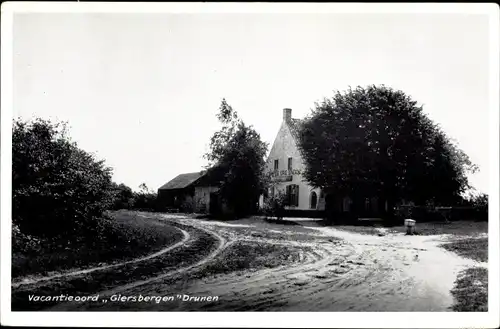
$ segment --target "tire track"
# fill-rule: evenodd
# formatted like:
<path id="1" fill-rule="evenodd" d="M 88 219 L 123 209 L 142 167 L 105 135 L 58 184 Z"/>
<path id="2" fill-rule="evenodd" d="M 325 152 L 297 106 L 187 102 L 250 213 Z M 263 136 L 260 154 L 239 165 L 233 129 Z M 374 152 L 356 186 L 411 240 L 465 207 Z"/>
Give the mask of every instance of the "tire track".
<path id="1" fill-rule="evenodd" d="M 24 285 L 35 284 L 52 280 L 64 277 L 76 276 L 91 273 L 97 271 L 110 269 L 130 264 L 137 263 L 149 260 L 155 258 L 164 254 L 183 245 L 191 238 L 189 233 L 186 231 L 175 226 L 176 229 L 180 230 L 183 235 L 183 239 L 180 241 L 172 245 L 152 254 L 134 259 L 127 261 L 115 264 L 106 265 L 82 270 L 66 272 L 51 276 L 47 277 L 43 277 L 31 280 L 20 281 L 11 284 L 12 288 L 17 288 Z"/>
<path id="2" fill-rule="evenodd" d="M 332 230 L 324 230 L 331 238 L 341 238 L 345 241 L 292 241 L 250 236 L 235 232 L 229 224 L 220 225 L 190 218 L 171 218 L 167 215 L 159 219 L 172 223 L 202 231 L 218 240 L 217 247 L 205 257 L 193 264 L 182 267 L 145 280 L 137 281 L 107 290 L 98 294 L 104 296 L 122 293 L 133 295 L 166 295 L 174 293 L 220 296 L 223 302 L 202 305 L 186 303 L 170 304 L 151 304 L 81 305 L 76 308 L 89 311 L 113 309 L 141 311 L 263 311 L 447 311 L 448 301 L 446 295 L 447 287 L 442 287 L 442 283 L 449 281 L 452 274 L 449 266 L 462 265 L 458 258 L 449 255 L 428 238 L 409 239 L 401 237 L 384 238 L 349 234 Z M 184 280 L 190 272 L 200 270 L 234 243 L 239 241 L 260 244 L 271 244 L 297 248 L 299 260 L 278 267 L 241 271 L 196 279 L 188 284 Z M 443 278 L 435 281 L 428 276 L 437 267 L 435 274 L 443 273 Z"/>
<path id="3" fill-rule="evenodd" d="M 97 293 L 101 296 L 104 297 L 116 294 L 148 284 L 164 279 L 180 274 L 185 273 L 202 266 L 212 260 L 228 246 L 233 242 L 227 243 L 226 239 L 216 233 L 201 227 L 197 227 L 194 225 L 188 225 L 194 228 L 201 230 L 210 235 L 216 238 L 219 242 L 215 250 L 208 255 L 204 258 L 196 263 L 185 267 L 174 270 L 154 277 L 124 285 L 105 291 Z"/>

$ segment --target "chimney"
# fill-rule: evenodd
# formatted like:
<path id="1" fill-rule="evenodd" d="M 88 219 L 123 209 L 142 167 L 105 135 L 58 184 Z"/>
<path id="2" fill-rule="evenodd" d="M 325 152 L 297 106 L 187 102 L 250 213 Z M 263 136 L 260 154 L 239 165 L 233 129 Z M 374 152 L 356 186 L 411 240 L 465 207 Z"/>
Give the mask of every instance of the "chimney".
<path id="1" fill-rule="evenodd" d="M 284 108 L 283 111 L 283 121 L 288 122 L 290 122 L 292 117 L 291 115 L 292 111 L 292 109 L 288 108 Z"/>

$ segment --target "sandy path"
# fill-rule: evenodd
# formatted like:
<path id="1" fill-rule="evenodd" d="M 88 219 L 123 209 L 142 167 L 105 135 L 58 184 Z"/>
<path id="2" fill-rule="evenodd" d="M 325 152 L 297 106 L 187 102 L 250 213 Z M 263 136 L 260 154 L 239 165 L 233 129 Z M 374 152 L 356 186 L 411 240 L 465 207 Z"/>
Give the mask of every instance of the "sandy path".
<path id="1" fill-rule="evenodd" d="M 464 268 L 478 263 L 458 256 L 439 247 L 445 236 L 419 236 L 389 235 L 382 237 L 357 234 L 324 227 L 310 227 L 320 236 L 342 238 L 341 242 L 316 241 L 310 242 L 287 241 L 237 236 L 230 231 L 231 225 L 182 219 L 183 225 L 190 225 L 223 235 L 229 240 L 243 240 L 258 243 L 269 243 L 300 247 L 309 247 L 311 251 L 302 251 L 300 263 L 274 268 L 221 275 L 187 284 L 181 280 L 178 285 L 164 285 L 159 282 L 153 285 L 144 285 L 138 289 L 120 290 L 127 295 L 160 295 L 185 294 L 193 296 L 219 296 L 219 302 L 206 304 L 183 302 L 164 304 L 129 304 L 114 306 L 120 309 L 181 311 L 186 310 L 231 311 L 259 310 L 276 311 L 448 311 L 453 302 L 450 292 L 458 272 Z"/>
<path id="2" fill-rule="evenodd" d="M 99 293 L 101 297 L 111 296 L 111 295 L 152 283 L 164 279 L 190 271 L 207 263 L 217 256 L 219 253 L 229 245 L 225 239 L 216 233 L 210 231 L 203 228 L 198 228 L 215 237 L 218 241 L 217 248 L 200 261 L 194 264 L 171 271 L 155 277 L 140 281 L 136 281 L 132 283 L 114 288 L 114 289 L 102 292 Z"/>
<path id="3" fill-rule="evenodd" d="M 206 257 L 197 263 L 144 280 L 121 286 L 99 293 L 101 298 L 116 294 L 131 296 L 171 296 L 175 295 L 206 296 L 219 296 L 219 301 L 206 303 L 176 301 L 165 303 L 108 303 L 71 305 L 72 310 L 106 311 L 113 310 L 138 311 L 310 311 L 449 311 L 453 301 L 450 291 L 459 271 L 472 265 L 487 265 L 463 258 L 438 246 L 446 240 L 447 236 L 406 236 L 399 234 L 390 234 L 382 237 L 352 233 L 328 227 L 307 227 L 310 231 L 309 235 L 314 238 L 309 241 L 294 241 L 292 236 L 283 230 L 285 240 L 238 234 L 234 229 L 243 227 L 259 229 L 259 225 L 245 225 L 204 221 L 190 218 L 182 218 L 165 215 L 163 220 L 172 221 L 198 229 L 210 234 L 218 240 L 217 248 Z M 236 241 L 245 241 L 257 244 L 270 243 L 297 248 L 300 252 L 299 261 L 285 266 L 233 273 L 195 280 L 185 280 L 187 273 L 199 270 Z"/>
<path id="4" fill-rule="evenodd" d="M 25 278 L 18 282 L 12 283 L 12 288 L 16 288 L 23 285 L 40 283 L 41 282 L 53 280 L 58 278 L 65 277 L 76 276 L 90 273 L 92 272 L 114 268 L 129 264 L 142 262 L 162 255 L 168 252 L 185 244 L 190 238 L 190 234 L 184 230 L 177 228 L 175 228 L 181 231 L 183 235 L 183 239 L 176 243 L 149 255 L 142 257 L 137 258 L 127 261 L 114 264 L 107 265 L 80 270 L 74 270 L 66 272 L 60 273 L 56 275 L 34 278 Z"/>

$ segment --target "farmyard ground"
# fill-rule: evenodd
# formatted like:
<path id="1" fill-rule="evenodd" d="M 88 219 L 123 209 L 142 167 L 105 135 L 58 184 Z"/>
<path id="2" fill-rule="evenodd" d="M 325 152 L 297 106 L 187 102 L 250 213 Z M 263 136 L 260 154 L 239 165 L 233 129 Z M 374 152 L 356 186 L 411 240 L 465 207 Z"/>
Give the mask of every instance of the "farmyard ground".
<path id="1" fill-rule="evenodd" d="M 407 236 L 396 230 L 386 231 L 384 236 L 358 233 L 319 225 L 316 221 L 295 221 L 295 225 L 269 223 L 257 218 L 228 222 L 201 220 L 182 215 L 136 213 L 133 217 L 162 223 L 179 231 L 185 238 L 155 253 L 155 257 L 144 258 L 121 265 L 70 271 L 49 277 L 16 278 L 13 284 L 13 310 L 94 311 L 450 311 L 457 308 L 455 281 L 460 272 L 470 268 L 488 268 L 484 258 L 474 259 L 462 257 L 451 248 L 442 248 L 443 243 L 456 242 L 458 234 Z M 30 296 L 51 296 L 60 294 L 71 296 L 99 295 L 99 301 L 79 302 L 29 302 Z M 470 236 L 462 234 L 459 241 L 485 239 L 485 234 L 472 229 Z M 484 306 L 468 310 L 485 310 Z"/>

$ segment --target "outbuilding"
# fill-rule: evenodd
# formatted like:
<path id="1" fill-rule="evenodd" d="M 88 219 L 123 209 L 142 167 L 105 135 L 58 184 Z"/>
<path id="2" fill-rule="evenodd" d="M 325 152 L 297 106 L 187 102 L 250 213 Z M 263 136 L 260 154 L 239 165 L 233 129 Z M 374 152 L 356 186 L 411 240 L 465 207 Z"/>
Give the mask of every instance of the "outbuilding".
<path id="1" fill-rule="evenodd" d="M 192 212 L 203 213 L 216 212 L 220 204 L 217 192 L 218 192 L 220 183 L 214 175 L 210 175 L 205 171 L 180 174 L 162 186 L 158 190 L 158 197 L 162 210 L 171 211 Z"/>

